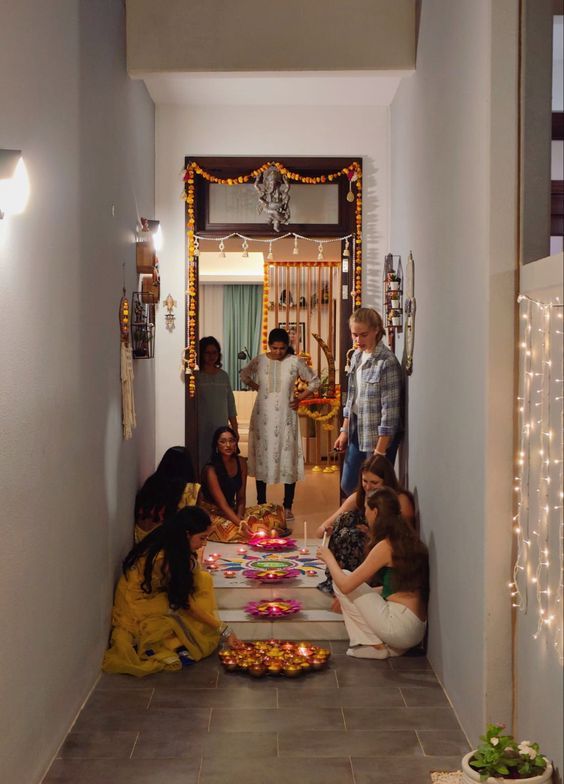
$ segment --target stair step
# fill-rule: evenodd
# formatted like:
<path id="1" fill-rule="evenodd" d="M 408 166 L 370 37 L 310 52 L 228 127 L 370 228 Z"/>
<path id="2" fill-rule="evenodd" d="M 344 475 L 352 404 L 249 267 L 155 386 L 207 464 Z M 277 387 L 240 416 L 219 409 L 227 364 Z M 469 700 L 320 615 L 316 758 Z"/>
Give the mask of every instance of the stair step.
<path id="1" fill-rule="evenodd" d="M 276 638 L 293 640 L 312 639 L 321 640 L 344 639 L 348 637 L 342 618 L 337 614 L 324 610 L 306 610 L 285 619 L 279 619 L 275 621 L 255 619 L 240 610 L 221 610 L 220 615 L 222 620 L 226 622 L 241 639 L 254 640 L 262 640 Z"/>
<path id="2" fill-rule="evenodd" d="M 258 553 L 248 548 L 245 554 L 238 553 L 241 544 L 230 544 L 208 543 L 204 558 L 213 553 L 218 554 L 217 569 L 212 571 L 217 602 L 220 616 L 241 639 L 254 640 L 280 638 L 292 640 L 309 639 L 321 640 L 346 639 L 347 635 L 342 616 L 329 610 L 333 599 L 315 588 L 325 577 L 325 566 L 314 558 L 315 543 L 309 542 L 309 553 L 300 553 L 299 549 L 304 547 L 304 541 L 298 541 L 296 550 L 278 554 Z M 301 571 L 300 576 L 290 581 L 273 584 L 260 584 L 243 576 L 242 571 L 251 565 L 252 560 L 249 556 L 260 556 L 262 560 L 286 560 Z M 301 601 L 303 608 L 301 612 L 289 617 L 275 620 L 260 620 L 246 614 L 244 608 L 248 602 L 264 599 L 275 599 L 280 597 Z M 225 577 L 225 570 L 235 571 L 235 576 Z"/>

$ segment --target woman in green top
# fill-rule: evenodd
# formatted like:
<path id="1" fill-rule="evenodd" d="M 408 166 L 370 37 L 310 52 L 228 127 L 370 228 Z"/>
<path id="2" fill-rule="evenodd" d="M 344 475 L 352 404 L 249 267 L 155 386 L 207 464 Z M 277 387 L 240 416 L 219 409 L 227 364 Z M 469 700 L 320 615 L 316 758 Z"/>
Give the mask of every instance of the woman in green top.
<path id="1" fill-rule="evenodd" d="M 332 552 L 326 547 L 319 547 L 316 556 L 325 562 L 333 580 L 335 593 L 340 603 L 351 646 L 346 654 L 359 658 L 381 659 L 400 655 L 423 639 L 426 629 L 428 590 L 428 551 L 409 523 L 399 515 L 380 516 L 378 512 L 384 501 L 394 490 L 383 488 L 369 495 L 366 500 L 365 516 L 370 530 L 370 548 L 364 561 L 352 572 L 340 568 Z M 383 585 L 379 588 L 371 588 L 370 583 L 376 574 Z"/>

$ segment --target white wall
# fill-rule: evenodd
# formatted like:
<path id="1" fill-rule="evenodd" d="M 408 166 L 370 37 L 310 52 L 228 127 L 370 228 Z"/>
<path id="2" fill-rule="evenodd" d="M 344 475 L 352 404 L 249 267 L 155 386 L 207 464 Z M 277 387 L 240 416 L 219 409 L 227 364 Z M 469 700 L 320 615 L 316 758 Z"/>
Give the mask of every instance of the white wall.
<path id="1" fill-rule="evenodd" d="M 85 0 L 58 0 L 56 14 L 51 3 L 0 0 L 3 38 L 0 50 L 1 147 L 23 149 L 31 182 L 31 199 L 26 213 L 0 225 L 0 266 L 2 281 L 0 373 L 0 472 L 2 488 L 0 598 L 2 675 L 0 679 L 0 755 L 3 781 L 38 783 L 97 677 L 108 634 L 113 585 L 120 559 L 130 545 L 133 499 L 140 478 L 152 469 L 154 456 L 153 363 L 137 363 L 135 387 L 139 426 L 132 442 L 121 441 L 118 309 L 122 284 L 122 262 L 126 262 L 127 292 L 135 282 L 132 238 L 138 212 L 152 216 L 154 205 L 154 107 L 143 85 L 129 81 L 125 71 L 123 8 L 120 0 L 93 4 Z"/>
<path id="2" fill-rule="evenodd" d="M 157 420 L 156 453 L 158 458 L 171 444 L 184 442 L 184 388 L 179 372 L 184 339 L 185 244 L 184 203 L 179 197 L 183 185 L 180 174 L 186 155 L 195 158 L 206 155 L 250 155 L 268 158 L 290 156 L 350 156 L 351 160 L 362 155 L 364 159 L 364 262 L 369 268 L 364 280 L 364 303 L 378 305 L 381 273 L 384 255 L 389 251 L 388 237 L 389 209 L 388 186 L 388 131 L 389 113 L 387 107 L 293 107 L 289 106 L 193 107 L 159 105 L 157 109 L 156 210 L 166 236 L 166 246 L 160 256 L 163 291 L 165 295 L 170 291 L 179 304 L 176 331 L 160 340 L 156 361 L 157 371 Z"/>
<path id="3" fill-rule="evenodd" d="M 415 294 L 417 302 L 414 372 L 409 381 L 409 479 L 419 498 L 423 535 L 430 547 L 432 579 L 428 657 L 447 690 L 463 726 L 473 743 L 483 730 L 486 719 L 511 722 L 510 607 L 507 584 L 510 569 L 511 531 L 513 320 L 516 214 L 517 5 L 510 0 L 481 0 L 472 4 L 462 0 L 425 0 L 422 11 L 416 74 L 402 82 L 391 108 L 392 162 L 391 245 L 402 256 L 412 248 L 415 260 Z"/>

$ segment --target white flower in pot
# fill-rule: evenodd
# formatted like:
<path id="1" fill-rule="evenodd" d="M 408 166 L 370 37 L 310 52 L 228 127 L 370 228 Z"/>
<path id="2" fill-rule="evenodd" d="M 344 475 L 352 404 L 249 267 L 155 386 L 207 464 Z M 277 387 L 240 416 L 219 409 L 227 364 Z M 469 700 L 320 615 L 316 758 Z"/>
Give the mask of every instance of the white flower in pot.
<path id="1" fill-rule="evenodd" d="M 498 784 L 505 781 L 519 781 L 523 784 L 549 784 L 552 780 L 553 768 L 550 762 L 540 752 L 538 744 L 525 740 L 518 744 L 511 735 L 503 735 L 504 725 L 488 725 L 486 735 L 479 737 L 482 742 L 478 748 L 466 754 L 462 760 L 462 784 L 474 784 L 474 782 L 486 782 L 486 784 Z"/>

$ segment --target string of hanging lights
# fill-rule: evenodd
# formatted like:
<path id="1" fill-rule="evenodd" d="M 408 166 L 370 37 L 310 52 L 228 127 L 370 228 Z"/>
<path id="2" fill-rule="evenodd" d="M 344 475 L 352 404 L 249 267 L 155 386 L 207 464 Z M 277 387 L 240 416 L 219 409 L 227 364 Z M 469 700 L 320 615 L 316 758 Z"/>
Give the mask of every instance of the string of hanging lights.
<path id="1" fill-rule="evenodd" d="M 531 590 L 535 599 L 533 607 L 537 624 L 532 638 L 537 639 L 549 632 L 561 663 L 564 659 L 562 632 L 562 607 L 564 600 L 564 495 L 562 488 L 563 473 L 564 423 L 562 384 L 562 346 L 558 347 L 556 341 L 562 342 L 563 305 L 559 301 L 544 303 L 521 294 L 518 298 L 520 310 L 520 376 L 517 403 L 519 418 L 519 441 L 516 459 L 517 469 L 515 479 L 516 507 L 513 523 L 517 550 L 510 587 L 513 607 L 525 614 L 531 609 L 527 594 Z M 560 441 L 556 449 L 554 424 L 557 417 L 559 423 Z"/>

